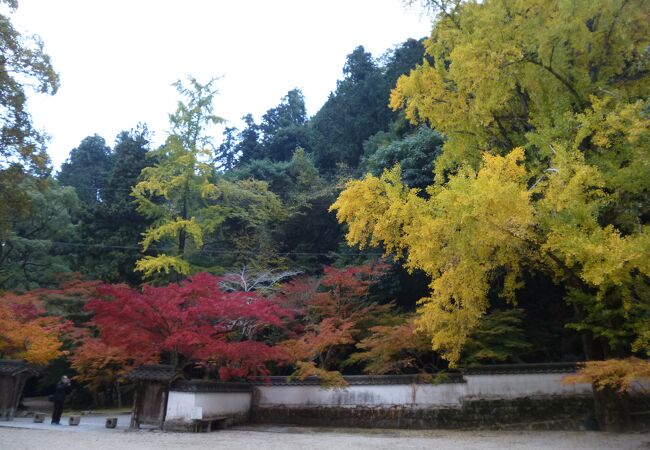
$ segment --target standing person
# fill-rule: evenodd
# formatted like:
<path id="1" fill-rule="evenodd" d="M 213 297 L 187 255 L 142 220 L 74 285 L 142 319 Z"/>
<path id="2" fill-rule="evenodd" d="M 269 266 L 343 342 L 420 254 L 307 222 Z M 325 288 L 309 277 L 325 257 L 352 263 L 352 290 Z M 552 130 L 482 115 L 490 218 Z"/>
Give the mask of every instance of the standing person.
<path id="1" fill-rule="evenodd" d="M 66 395 L 71 391 L 71 380 L 64 374 L 59 381 L 56 386 L 55 392 L 52 397 L 54 403 L 53 406 L 52 419 L 51 424 L 58 425 L 63 411 L 63 407 Z"/>

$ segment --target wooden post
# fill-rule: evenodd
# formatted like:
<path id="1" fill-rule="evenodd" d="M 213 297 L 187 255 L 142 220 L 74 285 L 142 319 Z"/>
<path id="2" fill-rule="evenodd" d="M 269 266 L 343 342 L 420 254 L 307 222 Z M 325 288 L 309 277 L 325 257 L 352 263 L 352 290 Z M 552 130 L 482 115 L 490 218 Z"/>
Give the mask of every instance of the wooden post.
<path id="1" fill-rule="evenodd" d="M 160 410 L 159 419 L 159 427 L 162 431 L 163 428 L 166 415 L 167 399 L 169 388 L 168 386 L 167 389 L 162 392 L 161 402 L 162 402 Z"/>
<path id="2" fill-rule="evenodd" d="M 135 393 L 133 403 L 133 407 L 131 416 L 130 427 L 132 429 L 139 429 L 139 425 L 138 410 L 139 399 L 141 396 L 142 386 L 142 382 L 138 381 L 136 385 Z"/>

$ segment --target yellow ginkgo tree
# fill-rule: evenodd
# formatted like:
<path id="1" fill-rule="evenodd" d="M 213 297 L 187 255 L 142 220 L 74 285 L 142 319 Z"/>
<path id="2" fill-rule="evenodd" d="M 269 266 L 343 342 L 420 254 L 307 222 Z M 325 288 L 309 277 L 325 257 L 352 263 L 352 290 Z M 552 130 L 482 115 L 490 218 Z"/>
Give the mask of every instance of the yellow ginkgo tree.
<path id="1" fill-rule="evenodd" d="M 244 216 L 249 220 L 264 221 L 282 208 L 276 196 L 267 189 L 266 183 L 254 180 L 228 181 L 219 176 L 211 163 L 214 156 L 211 128 L 224 121 L 213 113 L 213 99 L 217 92 L 214 86 L 215 78 L 204 85 L 189 76 L 187 87 L 179 81 L 174 85 L 184 100 L 178 102 L 177 110 L 170 115 L 171 131 L 164 145 L 149 154 L 155 164 L 142 170 L 139 182 L 132 191 L 139 212 L 154 221 L 144 234 L 142 242 L 143 251 L 149 253 L 136 263 L 136 270 L 143 272 L 144 277 L 151 277 L 160 272 L 182 276 L 190 274 L 194 269 L 191 263 L 192 255 L 199 253 L 208 234 L 213 232 L 230 217 Z"/>
<path id="2" fill-rule="evenodd" d="M 488 290 L 501 285 L 501 295 L 515 303 L 526 273 L 544 272 L 565 289 L 565 300 L 576 310 L 573 326 L 581 332 L 586 359 L 617 358 L 650 353 L 650 105 L 650 3 L 643 0 L 614 0 L 603 2 L 584 0 L 488 0 L 476 2 L 430 0 L 439 13 L 430 38 L 425 43 L 427 55 L 422 64 L 399 79 L 390 99 L 393 109 L 402 108 L 413 123 L 425 122 L 447 136 L 443 151 L 436 161 L 434 184 L 422 191 L 408 189 L 402 182 L 399 167 L 349 183 L 332 207 L 340 222 L 348 225 L 347 240 L 352 245 L 382 245 L 386 252 L 402 257 L 407 268 L 424 270 L 431 278 L 429 297 L 420 300 L 419 328 L 430 336 L 433 348 L 442 353 L 452 366 L 458 363 L 462 347 L 489 307 Z"/>

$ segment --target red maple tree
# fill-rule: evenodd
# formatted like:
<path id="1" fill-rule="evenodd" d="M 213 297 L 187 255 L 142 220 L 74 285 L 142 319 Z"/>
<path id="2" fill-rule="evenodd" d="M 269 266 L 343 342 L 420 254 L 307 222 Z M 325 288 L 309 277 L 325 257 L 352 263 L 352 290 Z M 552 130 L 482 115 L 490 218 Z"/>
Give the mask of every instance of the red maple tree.
<path id="1" fill-rule="evenodd" d="M 377 324 L 392 308 L 392 304 L 378 304 L 369 298 L 370 289 L 388 270 L 388 265 L 384 263 L 376 263 L 339 269 L 332 267 L 326 267 L 321 280 L 303 279 L 288 283 L 283 287 L 284 300 L 303 315 L 301 326 L 296 329 L 295 336 L 283 342 L 296 368 L 293 376 L 303 379 L 309 376 L 319 376 L 323 385 L 330 386 L 340 386 L 346 384 L 339 370 L 345 356 L 352 351 L 354 343 L 358 342 L 369 327 Z"/>
<path id="2" fill-rule="evenodd" d="M 146 285 L 140 291 L 124 285 L 103 285 L 97 288 L 97 297 L 86 304 L 86 309 L 94 313 L 93 322 L 99 330 L 99 338 L 110 347 L 122 347 L 127 353 L 156 355 L 168 358 L 171 363 L 180 367 L 198 363 L 217 370 L 222 381 L 233 377 L 245 377 L 268 374 L 268 362 L 283 362 L 284 351 L 265 338 L 265 332 L 271 327 L 283 327 L 285 319 L 292 317 L 292 311 L 255 292 L 223 292 L 219 287 L 220 278 L 204 273 L 193 276 L 180 283 L 161 287 Z"/>

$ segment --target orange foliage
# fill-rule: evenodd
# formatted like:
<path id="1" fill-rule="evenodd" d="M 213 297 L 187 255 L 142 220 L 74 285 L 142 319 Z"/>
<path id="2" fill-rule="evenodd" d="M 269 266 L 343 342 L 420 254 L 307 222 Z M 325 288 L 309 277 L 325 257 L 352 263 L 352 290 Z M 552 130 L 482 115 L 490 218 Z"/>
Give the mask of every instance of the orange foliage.
<path id="1" fill-rule="evenodd" d="M 357 344 L 357 348 L 363 351 L 351 355 L 350 360 L 354 362 L 362 362 L 366 364 L 364 371 L 371 374 L 399 373 L 405 370 L 414 369 L 425 370 L 427 365 L 423 360 L 432 353 L 429 337 L 416 331 L 417 327 L 413 318 L 404 323 L 392 326 L 376 326 L 371 328 L 372 334 Z"/>
<path id="2" fill-rule="evenodd" d="M 6 358 L 23 359 L 36 364 L 44 364 L 62 354 L 60 337 L 69 327 L 69 323 L 62 321 L 57 317 L 47 317 L 40 301 L 30 295 L 16 295 L 8 293 L 0 298 L 0 356 Z"/>
<path id="3" fill-rule="evenodd" d="M 96 392 L 107 389 L 124 381 L 124 376 L 134 368 L 142 364 L 158 362 L 157 355 L 149 355 L 144 353 L 128 352 L 122 347 L 110 346 L 98 339 L 88 338 L 81 347 L 76 350 L 72 358 L 72 367 L 79 373 L 75 378 L 79 381 L 87 383 L 89 389 Z"/>
<path id="4" fill-rule="evenodd" d="M 388 269 L 387 264 L 379 264 L 358 266 L 339 269 L 329 267 L 325 268 L 324 275 L 318 283 L 313 280 L 303 280 L 290 283 L 284 286 L 285 303 L 289 303 L 303 315 L 303 322 L 296 327 L 298 336 L 282 343 L 297 368 L 292 376 L 302 379 L 311 376 L 319 376 L 323 386 L 333 387 L 346 385 L 338 369 L 342 363 L 341 358 L 359 338 L 360 333 L 364 328 L 375 323 L 391 309 L 392 305 L 381 305 L 371 302 L 368 297 L 370 288 Z"/>
<path id="5" fill-rule="evenodd" d="M 609 389 L 618 391 L 622 393 L 631 389 L 633 385 L 641 379 L 650 380 L 650 361 L 640 359 L 632 357 L 624 359 L 611 359 L 603 361 L 589 361 L 585 363 L 577 373 L 565 376 L 561 382 L 568 384 L 583 383 L 591 383 L 598 390 Z"/>

